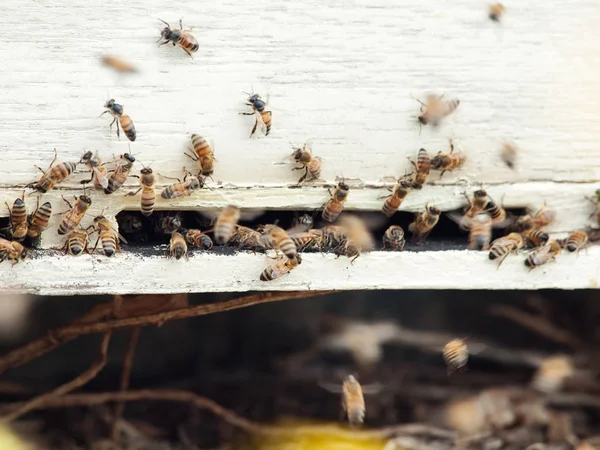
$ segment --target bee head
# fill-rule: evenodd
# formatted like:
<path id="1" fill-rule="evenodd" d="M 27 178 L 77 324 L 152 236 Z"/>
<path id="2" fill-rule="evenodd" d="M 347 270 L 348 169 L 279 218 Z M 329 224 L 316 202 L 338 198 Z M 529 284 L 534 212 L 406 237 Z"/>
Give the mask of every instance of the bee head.
<path id="1" fill-rule="evenodd" d="M 86 195 L 81 195 L 80 197 L 79 195 L 79 200 L 87 204 L 87 205 L 91 205 L 92 203 L 91 198 Z"/>
<path id="2" fill-rule="evenodd" d="M 151 168 L 149 167 L 147 168 L 145 168 L 141 169 L 140 173 L 144 175 L 152 174 L 153 172 Z"/>
<path id="3" fill-rule="evenodd" d="M 80 161 L 80 163 L 88 161 L 92 158 L 92 154 L 93 155 L 91 151 L 87 151 L 89 152 L 84 153 Z"/>
<path id="4" fill-rule="evenodd" d="M 124 155 L 123 153 L 123 158 L 127 160 L 132 163 L 135 162 L 135 158 L 130 154 L 129 153 L 125 153 Z"/>
<path id="5" fill-rule="evenodd" d="M 481 189 L 476 191 L 475 191 L 473 195 L 478 198 L 483 198 L 487 197 L 487 193 L 485 190 Z M 492 203 L 491 201 L 488 203 Z"/>
<path id="6" fill-rule="evenodd" d="M 94 223 L 97 223 L 103 220 L 105 220 L 105 217 L 101 215 L 94 218 Z"/>
<path id="7" fill-rule="evenodd" d="M 339 188 L 345 191 L 348 191 L 349 189 L 349 187 L 345 182 L 341 181 L 343 182 L 339 182 L 338 185 Z"/>
<path id="8" fill-rule="evenodd" d="M 438 215 L 440 214 L 440 210 L 437 207 L 433 206 L 428 206 L 427 209 L 428 212 L 433 215 Z"/>
<path id="9" fill-rule="evenodd" d="M 427 125 L 427 120 L 424 114 L 419 116 L 418 117 L 418 121 L 423 125 Z"/>
<path id="10" fill-rule="evenodd" d="M 104 106 L 106 108 L 112 108 L 115 103 L 115 100 L 113 99 L 111 99 L 107 101 Z"/>
<path id="11" fill-rule="evenodd" d="M 260 99 L 260 96 L 257 94 L 252 94 L 248 99 L 248 100 L 250 103 L 254 103 Z"/>

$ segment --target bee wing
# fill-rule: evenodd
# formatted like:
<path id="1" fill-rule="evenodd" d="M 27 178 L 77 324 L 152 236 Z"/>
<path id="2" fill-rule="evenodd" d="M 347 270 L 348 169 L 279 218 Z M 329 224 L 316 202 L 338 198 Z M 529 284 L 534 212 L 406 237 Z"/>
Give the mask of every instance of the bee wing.
<path id="1" fill-rule="evenodd" d="M 340 385 L 336 384 L 322 382 L 318 382 L 318 385 L 322 388 L 330 392 L 335 393 L 342 393 L 343 389 Z"/>
<path id="2" fill-rule="evenodd" d="M 472 223 L 472 219 L 469 217 L 465 215 L 460 214 L 456 212 L 447 212 L 446 215 L 452 220 L 458 224 L 461 229 L 461 230 L 466 231 L 470 230 Z"/>
<path id="3" fill-rule="evenodd" d="M 498 221 L 492 221 L 492 226 L 495 228 L 505 228 L 513 223 L 513 220 L 510 218 L 505 218 L 504 220 Z"/>
<path id="4" fill-rule="evenodd" d="M 101 186 L 106 189 L 108 186 L 109 181 L 107 175 L 106 177 L 106 173 L 103 173 L 96 168 L 94 168 L 93 171 L 96 178 Z"/>
<path id="5" fill-rule="evenodd" d="M 383 390 L 384 386 L 383 384 L 379 383 L 371 383 L 373 384 L 365 385 L 361 385 L 363 393 L 363 394 L 368 395 L 374 395 L 379 393 Z"/>
<path id="6" fill-rule="evenodd" d="M 312 148 L 313 140 L 314 139 L 311 138 L 307 139 L 304 145 L 304 148 L 312 152 Z"/>
<path id="7" fill-rule="evenodd" d="M 468 343 L 468 349 L 470 354 L 475 355 L 480 353 L 484 351 L 487 347 L 485 344 L 476 342 L 474 343 Z"/>
<path id="8" fill-rule="evenodd" d="M 258 125 L 261 129 L 266 127 L 261 115 L 260 112 L 259 112 L 255 110 L 255 116 L 258 123 Z"/>

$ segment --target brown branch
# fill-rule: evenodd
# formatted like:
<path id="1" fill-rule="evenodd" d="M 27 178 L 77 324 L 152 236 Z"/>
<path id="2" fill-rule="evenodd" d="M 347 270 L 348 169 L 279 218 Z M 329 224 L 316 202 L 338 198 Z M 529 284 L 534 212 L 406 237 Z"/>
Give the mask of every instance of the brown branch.
<path id="1" fill-rule="evenodd" d="M 122 376 L 121 374 L 120 390 L 125 391 L 129 388 L 130 380 L 133 364 L 133 360 L 138 340 L 140 335 L 141 327 L 136 327 L 131 330 L 130 340 L 124 357 Z M 122 418 L 125 404 L 122 402 L 118 402 L 115 406 L 114 418 L 112 428 L 111 436 L 114 441 L 118 441 L 119 435 L 119 430 L 118 425 Z"/>
<path id="2" fill-rule="evenodd" d="M 302 298 L 308 298 L 333 293 L 337 291 L 294 291 L 292 292 L 260 293 L 237 298 L 228 301 L 195 306 L 171 311 L 112 320 L 104 320 L 90 323 L 79 320 L 67 326 L 56 329 L 43 337 L 12 351 L 0 358 L 0 375 L 9 369 L 17 367 L 52 350 L 65 343 L 85 334 L 100 333 L 110 330 L 135 326 L 160 325 L 166 321 L 211 314 L 252 306 L 258 304 Z"/>
<path id="3" fill-rule="evenodd" d="M 103 336 L 100 347 L 100 353 L 99 357 L 88 369 L 72 380 L 60 386 L 52 391 L 42 394 L 26 402 L 12 412 L 1 418 L 1 421 L 10 422 L 33 410 L 43 407 L 48 403 L 84 385 L 96 376 L 106 364 L 108 346 L 112 332 L 109 330 Z"/>

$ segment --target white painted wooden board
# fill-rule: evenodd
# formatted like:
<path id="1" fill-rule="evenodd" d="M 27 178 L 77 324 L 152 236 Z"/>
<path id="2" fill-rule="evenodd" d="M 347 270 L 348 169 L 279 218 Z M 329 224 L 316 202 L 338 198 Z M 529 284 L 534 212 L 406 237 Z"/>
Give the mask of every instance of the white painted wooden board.
<path id="1" fill-rule="evenodd" d="M 593 206 L 584 199 L 600 186 L 600 151 L 597 134 L 600 120 L 600 41 L 593 38 L 600 12 L 595 0 L 549 3 L 541 0 L 505 3 L 507 11 L 501 25 L 488 20 L 485 0 L 434 0 L 392 3 L 385 0 L 276 2 L 231 0 L 214 3 L 182 2 L 174 4 L 150 0 L 121 3 L 96 0 L 79 4 L 63 0 L 27 3 L 4 0 L 0 18 L 1 67 L 0 150 L 0 201 L 12 203 L 22 187 L 40 177 L 33 165 L 48 166 L 56 147 L 61 161 L 77 161 L 85 150 L 98 151 L 105 161 L 128 150 L 128 140 L 110 130 L 108 115 L 98 118 L 108 94 L 122 104 L 134 121 L 139 138 L 130 146 L 138 160 L 166 176 L 181 176 L 183 166 L 194 168 L 194 163 L 183 155 L 191 133 L 199 133 L 214 141 L 217 164 L 212 187 L 182 201 L 158 203 L 158 209 L 215 209 L 231 201 L 243 208 L 316 208 L 327 199 L 326 188 L 342 176 L 352 180 L 348 209 L 379 209 L 384 185 L 405 172 L 420 146 L 434 152 L 447 149 L 451 136 L 469 158 L 465 168 L 454 173 L 430 175 L 434 185 L 410 195 L 401 209 L 413 211 L 432 201 L 445 211 L 464 205 L 461 191 L 484 182 L 494 199 L 503 197 L 506 207 L 539 206 L 545 201 L 559 213 L 551 232 L 565 232 L 586 226 Z M 290 170 L 290 142 L 299 145 L 312 138 L 314 153 L 323 158 L 322 182 L 299 189 L 290 189 L 300 175 Z M 420 105 L 411 97 L 421 98 L 430 91 L 461 99 L 460 107 L 438 129 L 420 128 L 416 120 Z M 268 98 L 274 116 L 271 136 L 248 139 L 254 118 L 237 114 L 245 109 L 243 92 L 252 89 Z M 175 25 L 181 16 L 185 27 L 192 26 L 201 47 L 192 60 L 180 48 L 156 45 L 162 18 Z M 135 179 L 111 197 L 94 191 L 91 215 L 82 222 L 86 226 L 102 210 L 111 219 L 121 210 L 135 208 L 139 199 L 120 196 L 137 184 Z M 140 68 L 140 74 L 121 76 L 99 65 L 99 57 L 106 53 L 126 57 Z M 76 175 L 43 198 L 51 200 L 56 212 L 65 210 L 60 197 L 81 193 L 77 181 L 85 177 L 82 166 Z M 516 142 L 521 149 L 516 172 L 508 169 L 500 162 L 497 151 L 505 138 Z M 72 264 L 83 269 L 85 258 L 49 258 L 63 275 Z M 46 249 L 63 245 L 54 228 L 60 218 L 55 216 L 42 244 Z M 18 269 L 0 266 L 4 280 L 24 269 L 33 270 L 44 258 Z M 242 263 L 241 256 L 232 256 L 219 267 L 223 276 Z M 369 287 L 373 274 L 356 269 L 356 287 Z M 552 287 L 557 281 L 543 278 L 520 287 Z M 115 270 L 136 256 L 124 255 L 107 264 Z M 587 277 L 566 282 L 563 287 L 588 287 Z M 139 259 L 135 265 L 159 268 L 157 260 Z M 331 274 L 332 286 L 348 282 Z M 221 290 L 206 283 L 194 289 Z M 489 277 L 479 287 L 494 287 Z M 31 210 L 37 196 L 27 198 Z M 588 260 L 581 257 L 574 263 L 576 267 Z M 170 182 L 159 178 L 159 189 Z M 592 258 L 590 271 L 600 263 Z M 421 288 L 431 282 L 415 281 Z"/>

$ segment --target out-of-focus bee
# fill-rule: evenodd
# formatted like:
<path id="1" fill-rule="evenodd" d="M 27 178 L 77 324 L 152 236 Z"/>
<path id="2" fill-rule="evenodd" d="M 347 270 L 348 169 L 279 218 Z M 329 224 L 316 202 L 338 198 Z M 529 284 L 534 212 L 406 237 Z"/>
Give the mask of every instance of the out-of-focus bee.
<path id="1" fill-rule="evenodd" d="M 478 214 L 484 211 L 489 201 L 487 192 L 483 189 L 479 189 L 474 192 L 471 200 L 466 194 L 464 194 L 468 201 L 469 205 L 465 212 L 465 216 L 469 218 L 473 218 Z"/>
<path id="2" fill-rule="evenodd" d="M 596 449 L 593 445 L 586 441 L 582 441 L 584 442 L 580 442 L 574 449 L 575 450 L 596 450 Z"/>
<path id="3" fill-rule="evenodd" d="M 117 167 L 111 174 L 108 180 L 108 185 L 104 190 L 105 194 L 111 194 L 121 187 L 127 180 L 131 171 L 132 171 L 135 159 L 130 153 L 122 154 L 117 162 Z"/>
<path id="4" fill-rule="evenodd" d="M 170 243 L 169 252 L 170 256 L 178 260 L 184 256 L 188 259 L 187 252 L 187 245 L 184 237 L 181 233 L 177 232 L 173 232 L 171 236 Z"/>
<path id="5" fill-rule="evenodd" d="M 0 239 L 0 262 L 3 262 L 5 260 L 13 261 L 13 266 L 19 262 L 19 260 L 24 260 L 27 256 L 27 249 L 23 245 L 16 241 L 11 241 L 1 238 Z"/>
<path id="6" fill-rule="evenodd" d="M 161 36 L 157 41 L 165 40 L 158 46 L 161 46 L 170 43 L 174 46 L 178 45 L 193 59 L 192 53 L 196 52 L 199 48 L 198 42 L 194 36 L 187 31 L 183 30 L 182 20 L 179 21 L 180 29 L 172 29 L 168 23 L 161 19 L 158 19 L 167 26 L 161 31 Z"/>
<path id="7" fill-rule="evenodd" d="M 387 217 L 391 217 L 395 214 L 410 191 L 412 185 L 411 181 L 406 177 L 398 180 L 397 184 L 395 186 L 391 195 L 387 196 L 383 204 L 382 211 Z"/>
<path id="8" fill-rule="evenodd" d="M 458 99 L 443 100 L 444 94 L 442 95 L 438 97 L 434 95 L 427 95 L 425 103 L 417 99 L 417 100 L 421 105 L 420 112 L 422 113 L 418 117 L 419 122 L 423 125 L 431 124 L 435 126 L 439 125 L 440 121 L 444 118 L 449 115 L 459 106 L 460 102 Z"/>
<path id="9" fill-rule="evenodd" d="M 492 260 L 499 259 L 498 266 L 499 267 L 510 252 L 517 254 L 520 249 L 524 246 L 524 237 L 519 233 L 514 232 L 493 241 L 489 254 L 489 259 Z"/>
<path id="10" fill-rule="evenodd" d="M 166 187 L 161 193 L 161 197 L 164 199 L 173 199 L 186 196 L 192 195 L 194 191 L 201 189 L 204 185 L 204 179 L 194 176 L 188 176 L 191 175 L 187 172 L 183 180 Z"/>
<path id="11" fill-rule="evenodd" d="M 271 281 L 282 277 L 287 274 L 301 264 L 302 260 L 299 254 L 293 261 L 283 256 L 277 258 L 268 266 L 263 271 L 260 276 L 260 281 Z"/>
<path id="12" fill-rule="evenodd" d="M 360 426 L 364 420 L 366 409 L 361 385 L 353 375 L 349 375 L 344 381 L 342 387 L 343 392 L 342 395 L 342 408 L 351 426 Z"/>
<path id="13" fill-rule="evenodd" d="M 302 148 L 296 148 L 292 154 L 297 166 L 291 169 L 293 170 L 305 170 L 305 174 L 298 180 L 298 185 L 304 181 L 311 181 L 316 180 L 320 177 L 322 158 L 313 156 L 310 142 L 306 142 Z"/>
<path id="14" fill-rule="evenodd" d="M 291 228 L 286 231 L 291 236 L 294 234 L 308 232 L 312 228 L 314 224 L 314 217 L 308 214 L 304 214 L 303 216 L 299 217 L 296 216 L 292 224 Z"/>
<path id="15" fill-rule="evenodd" d="M 172 214 L 167 214 L 158 218 L 155 223 L 154 231 L 158 233 L 171 234 L 176 231 L 180 229 L 182 225 L 182 218 L 180 214 L 170 215 Z"/>
<path id="16" fill-rule="evenodd" d="M 131 141 L 136 141 L 136 132 L 134 124 L 130 116 L 123 114 L 123 105 L 116 103 L 114 99 L 109 99 L 103 107 L 107 109 L 101 115 L 101 116 L 106 113 L 110 113 L 113 117 L 113 121 L 109 127 L 112 128 L 112 125 L 116 123 L 116 132 L 118 137 L 120 137 L 119 125 L 123 130 L 127 138 Z"/>
<path id="17" fill-rule="evenodd" d="M 393 225 L 388 228 L 384 234 L 383 239 L 383 249 L 389 249 L 395 251 L 403 251 L 405 244 L 404 231 L 399 225 Z"/>
<path id="18" fill-rule="evenodd" d="M 556 256 L 562 252 L 562 248 L 559 242 L 555 240 L 553 240 L 532 251 L 531 253 L 525 261 L 525 265 L 531 270 L 536 267 L 540 266 L 549 262 L 555 260 Z"/>
<path id="19" fill-rule="evenodd" d="M 135 196 L 138 192 L 142 191 L 140 208 L 141 212 L 144 216 L 149 216 L 153 213 L 156 199 L 155 186 L 155 177 L 151 168 L 144 167 L 140 172 L 140 182 L 141 186 L 136 192 L 130 192 L 125 196 Z"/>
<path id="20" fill-rule="evenodd" d="M 467 159 L 463 151 L 454 153 L 454 145 L 451 139 L 450 144 L 450 153 L 447 154 L 440 151 L 438 154 L 431 159 L 431 168 L 435 170 L 441 170 L 440 179 L 446 171 L 451 171 L 459 168 L 463 166 Z"/>
<path id="21" fill-rule="evenodd" d="M 298 255 L 296 245 L 287 233 L 287 232 L 277 225 L 266 225 L 262 227 L 263 235 L 263 240 L 266 246 L 282 252 L 288 259 L 292 261 L 292 264 L 298 264 L 297 259 Z"/>
<path id="22" fill-rule="evenodd" d="M 596 221 L 600 226 L 600 189 L 599 189 L 595 191 L 594 197 L 590 198 L 591 197 L 585 197 L 589 200 L 595 205 L 596 209 L 595 211 L 590 214 L 589 218 L 596 217 Z"/>
<path id="23" fill-rule="evenodd" d="M 190 246 L 202 249 L 210 250 L 213 246 L 213 242 L 209 236 L 205 234 L 199 229 L 189 229 L 187 230 L 181 230 L 184 235 L 186 241 Z"/>
<path id="24" fill-rule="evenodd" d="M 245 226 L 237 225 L 235 231 L 227 244 L 236 246 L 240 249 L 248 249 L 254 251 L 265 248 L 263 239 L 261 233 Z"/>
<path id="25" fill-rule="evenodd" d="M 512 144 L 508 143 L 504 143 L 500 151 L 500 155 L 501 159 L 510 169 L 514 169 L 516 165 L 517 153 L 518 155 L 517 148 Z"/>
<path id="26" fill-rule="evenodd" d="M 94 218 L 94 224 L 92 225 L 99 234 L 98 238 L 94 247 L 94 252 L 100 240 L 105 255 L 109 257 L 113 256 L 117 250 L 120 250 L 119 239 L 126 243 L 127 242 L 118 232 L 114 230 L 110 221 L 103 216 L 98 216 Z"/>
<path id="27" fill-rule="evenodd" d="M 547 357 L 542 360 L 540 365 L 537 370 L 532 381 L 532 387 L 535 389 L 545 393 L 555 393 L 561 390 L 566 379 L 575 374 L 575 368 L 572 359 L 568 356 L 560 355 Z"/>
<path id="28" fill-rule="evenodd" d="M 331 197 L 329 201 L 325 204 L 322 214 L 323 219 L 329 222 L 334 222 L 342 211 L 345 203 L 347 199 L 349 191 L 349 186 L 342 181 L 338 185 L 333 192 L 329 191 Z"/>
<path id="29" fill-rule="evenodd" d="M 239 208 L 233 205 L 228 205 L 220 213 L 215 224 L 213 233 L 216 243 L 221 245 L 225 244 L 230 240 L 234 233 L 238 222 L 240 218 L 240 212 Z"/>
<path id="30" fill-rule="evenodd" d="M 108 55 L 104 55 L 101 59 L 102 63 L 106 66 L 111 68 L 119 72 L 126 73 L 130 73 L 137 72 L 137 68 L 130 63 L 120 58 L 114 56 Z"/>
<path id="31" fill-rule="evenodd" d="M 526 247 L 529 248 L 539 247 L 543 245 L 548 241 L 549 237 L 547 233 L 543 231 L 538 228 L 531 228 L 521 233 L 521 234 L 525 240 Z"/>
<path id="32" fill-rule="evenodd" d="M 489 10 L 489 18 L 494 21 L 498 22 L 503 14 L 505 10 L 505 8 L 502 3 L 496 2 L 498 3 L 491 4 Z"/>
<path id="33" fill-rule="evenodd" d="M 558 240 L 563 248 L 567 248 L 569 252 L 575 252 L 576 250 L 578 254 L 580 250 L 585 247 L 588 241 L 588 236 L 586 232 L 582 230 L 578 230 L 570 234 L 566 239 Z"/>
<path id="34" fill-rule="evenodd" d="M 422 242 L 425 240 L 435 225 L 438 223 L 441 211 L 437 207 L 427 204 L 425 207 L 425 211 L 420 213 L 416 213 L 414 220 L 409 226 L 409 231 L 413 234 L 412 239 L 413 241 Z"/>
<path id="35" fill-rule="evenodd" d="M 7 202 L 6 205 L 9 211 L 10 231 L 11 229 L 12 240 L 21 241 L 26 237 L 28 230 L 28 224 L 26 208 L 24 201 L 24 190 L 22 196 L 23 197 L 15 199 L 12 210 Z"/>
<path id="36" fill-rule="evenodd" d="M 490 199 L 486 206 L 486 212 L 489 213 L 492 219 L 492 223 L 494 227 L 502 227 L 506 226 L 509 222 L 507 220 L 507 216 L 506 212 L 504 208 L 498 205 L 492 200 Z"/>
<path id="37" fill-rule="evenodd" d="M 527 214 L 523 216 L 518 219 L 515 225 L 516 231 L 520 231 L 520 232 L 528 230 L 532 228 L 541 228 L 548 225 L 553 222 L 556 216 L 556 212 L 554 210 L 548 209 L 544 205 L 538 212 L 533 215 Z"/>
<path id="38" fill-rule="evenodd" d="M 194 155 L 186 153 L 186 155 L 195 161 L 197 161 L 199 165 L 201 174 L 204 176 L 211 176 L 214 171 L 215 160 L 213 151 L 205 138 L 197 134 L 191 134 L 191 141 L 195 153 Z"/>
<path id="39" fill-rule="evenodd" d="M 408 158 L 411 163 L 415 168 L 415 174 L 412 181 L 412 188 L 419 189 L 426 183 L 430 172 L 431 166 L 431 158 L 428 152 L 423 148 L 421 148 L 418 153 L 417 162 L 415 163 L 412 159 Z"/>
<path id="40" fill-rule="evenodd" d="M 69 234 L 62 249 L 65 254 L 70 254 L 74 256 L 79 256 L 84 252 L 89 253 L 88 248 L 88 235 L 87 231 L 83 230 L 72 230 Z"/>
<path id="41" fill-rule="evenodd" d="M 35 212 L 30 215 L 29 220 L 29 227 L 27 233 L 27 237 L 34 239 L 38 238 L 41 234 L 48 226 L 48 222 L 52 214 L 52 206 L 50 202 L 45 202 L 40 208 L 39 203 L 39 197 L 38 199 L 38 204 Z"/>
<path id="42" fill-rule="evenodd" d="M 252 137 L 260 124 L 261 130 L 265 130 L 265 136 L 268 136 L 270 132 L 272 120 L 272 111 L 266 110 L 266 103 L 258 94 L 254 94 L 244 93 L 249 96 L 246 104 L 252 108 L 252 112 L 244 112 L 239 114 L 246 115 L 254 115 L 255 119 L 255 124 L 251 132 L 250 137 Z"/>
<path id="43" fill-rule="evenodd" d="M 87 151 L 82 157 L 79 164 L 84 164 L 88 166 L 91 170 L 92 178 L 88 180 L 82 180 L 80 184 L 86 184 L 93 181 L 95 188 L 100 189 L 106 189 L 108 186 L 108 181 L 107 172 L 106 168 L 102 167 L 102 163 L 97 153 L 95 155 L 91 151 Z"/>
<path id="44" fill-rule="evenodd" d="M 81 221 L 92 203 L 91 199 L 87 195 L 83 195 L 74 198 L 76 199 L 74 206 L 71 203 L 63 197 L 63 200 L 68 204 L 71 209 L 66 213 L 58 227 L 58 235 L 64 235 L 73 230 Z"/>
<path id="45" fill-rule="evenodd" d="M 492 235 L 492 219 L 488 213 L 480 213 L 470 220 L 469 241 L 468 248 L 476 250 L 488 250 L 490 247 L 490 243 Z"/>
<path id="46" fill-rule="evenodd" d="M 443 351 L 443 357 L 447 367 L 447 371 L 448 375 L 458 371 L 465 371 L 469 355 L 468 348 L 465 339 L 453 339 L 444 346 Z"/>
<path id="47" fill-rule="evenodd" d="M 360 254 L 365 251 L 371 251 L 374 247 L 374 240 L 372 235 L 366 225 L 364 221 L 357 216 L 348 214 L 341 218 L 340 224 L 345 230 L 346 236 L 334 250 L 335 253 L 338 257 L 343 255 L 351 259 L 351 263 L 353 264 Z"/>
<path id="48" fill-rule="evenodd" d="M 32 187 L 40 192 L 45 193 L 52 189 L 56 184 L 62 181 L 72 174 L 76 168 L 77 163 L 67 162 L 63 162 L 52 167 L 57 158 L 57 152 L 54 148 L 55 155 L 53 160 L 46 171 L 38 167 L 38 168 L 43 174 L 40 178 L 37 183 L 31 183 L 26 187 Z"/>

